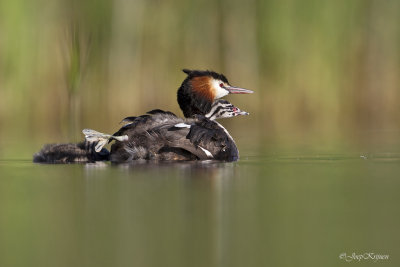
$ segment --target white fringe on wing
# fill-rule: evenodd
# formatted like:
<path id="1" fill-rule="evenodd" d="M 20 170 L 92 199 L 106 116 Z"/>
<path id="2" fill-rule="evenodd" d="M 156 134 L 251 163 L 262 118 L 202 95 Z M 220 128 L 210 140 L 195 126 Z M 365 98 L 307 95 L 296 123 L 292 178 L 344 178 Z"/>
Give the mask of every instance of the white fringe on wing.
<path id="1" fill-rule="evenodd" d="M 174 127 L 183 128 L 191 128 L 191 125 L 184 123 L 179 123 L 173 126 L 176 126 Z"/>

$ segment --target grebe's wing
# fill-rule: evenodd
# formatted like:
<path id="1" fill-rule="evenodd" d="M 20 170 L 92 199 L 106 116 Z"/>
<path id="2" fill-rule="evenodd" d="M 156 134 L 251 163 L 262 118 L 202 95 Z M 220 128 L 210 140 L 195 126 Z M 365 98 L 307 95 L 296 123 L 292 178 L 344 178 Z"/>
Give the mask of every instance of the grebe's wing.
<path id="1" fill-rule="evenodd" d="M 201 160 L 212 159 L 223 149 L 229 145 L 229 138 L 224 129 L 217 123 L 205 118 L 197 119 L 197 120 L 181 122 L 169 128 L 167 132 L 163 134 L 167 139 L 170 147 L 178 147 L 186 150 L 193 154 Z"/>

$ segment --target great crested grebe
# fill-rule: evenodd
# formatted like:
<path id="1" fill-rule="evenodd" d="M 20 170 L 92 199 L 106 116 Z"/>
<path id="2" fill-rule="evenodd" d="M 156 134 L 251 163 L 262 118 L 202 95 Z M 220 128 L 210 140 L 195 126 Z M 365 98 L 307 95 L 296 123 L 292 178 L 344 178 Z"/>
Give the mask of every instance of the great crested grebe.
<path id="1" fill-rule="evenodd" d="M 246 89 L 231 86 L 225 76 L 212 71 L 182 70 L 188 75 L 178 90 L 177 96 L 180 107 L 186 119 L 180 118 L 170 112 L 158 109 L 147 112 L 147 114 L 136 117 L 128 117 L 123 120 L 126 124 L 113 135 L 108 135 L 87 129 L 83 130 L 85 141 L 77 144 L 57 144 L 45 145 L 42 150 L 34 155 L 34 162 L 55 163 L 90 162 L 105 160 L 110 160 L 115 163 L 121 163 L 139 160 L 206 160 L 211 159 L 229 161 L 236 161 L 239 157 L 239 152 L 233 139 L 225 128 L 214 120 L 224 118 L 228 118 L 248 114 L 225 100 L 218 99 L 229 94 L 246 94 L 254 92 Z M 110 152 L 102 147 L 107 143 L 115 140 Z"/>

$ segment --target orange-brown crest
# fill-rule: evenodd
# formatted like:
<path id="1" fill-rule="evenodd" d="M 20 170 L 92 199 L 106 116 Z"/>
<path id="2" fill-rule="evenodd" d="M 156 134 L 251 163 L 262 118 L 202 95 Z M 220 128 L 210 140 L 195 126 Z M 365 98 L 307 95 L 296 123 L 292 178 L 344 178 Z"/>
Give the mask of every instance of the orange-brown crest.
<path id="1" fill-rule="evenodd" d="M 210 101 L 211 102 L 213 102 L 215 97 L 215 93 L 213 89 L 212 88 L 211 81 L 212 83 L 212 78 L 208 76 L 201 76 L 199 77 L 195 77 L 191 79 L 192 87 L 193 92 L 202 97 Z"/>

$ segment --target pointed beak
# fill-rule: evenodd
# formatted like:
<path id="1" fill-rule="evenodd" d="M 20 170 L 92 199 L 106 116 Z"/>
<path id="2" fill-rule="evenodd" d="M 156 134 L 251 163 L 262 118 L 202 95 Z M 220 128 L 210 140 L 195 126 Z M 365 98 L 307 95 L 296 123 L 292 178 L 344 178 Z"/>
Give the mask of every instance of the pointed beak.
<path id="1" fill-rule="evenodd" d="M 250 94 L 254 92 L 252 91 L 247 89 L 231 86 L 227 86 L 223 87 L 230 93 L 228 94 Z"/>
<path id="2" fill-rule="evenodd" d="M 235 116 L 244 115 L 249 115 L 249 113 L 241 110 L 239 108 L 235 107 L 234 106 L 233 111 Z"/>

